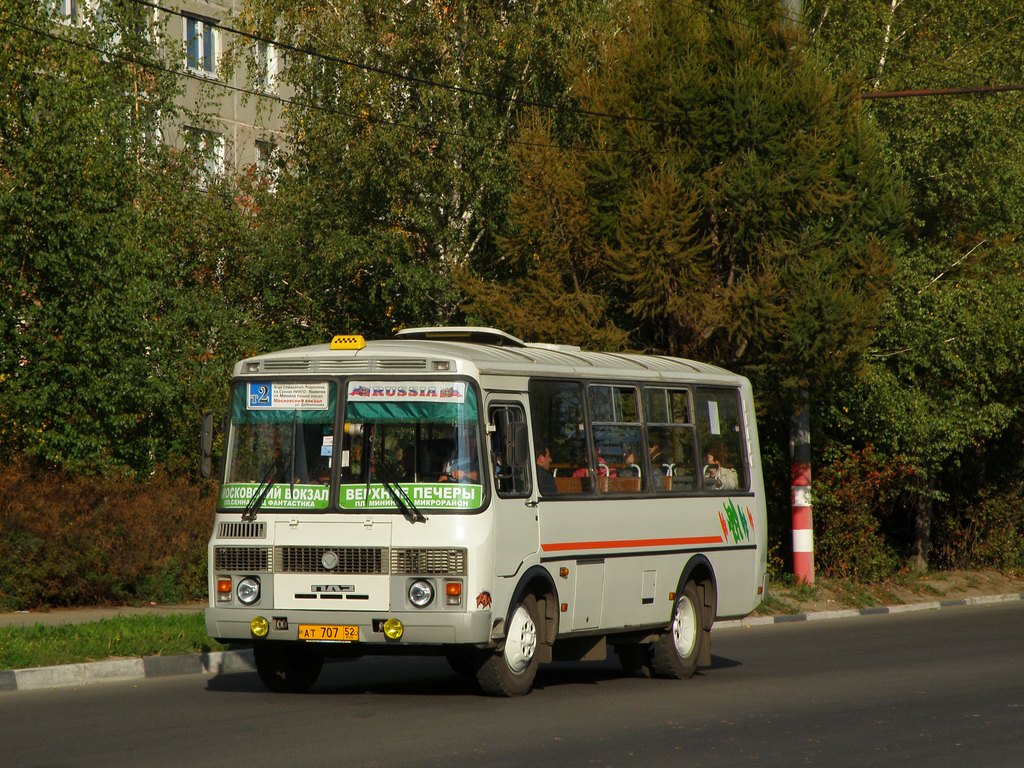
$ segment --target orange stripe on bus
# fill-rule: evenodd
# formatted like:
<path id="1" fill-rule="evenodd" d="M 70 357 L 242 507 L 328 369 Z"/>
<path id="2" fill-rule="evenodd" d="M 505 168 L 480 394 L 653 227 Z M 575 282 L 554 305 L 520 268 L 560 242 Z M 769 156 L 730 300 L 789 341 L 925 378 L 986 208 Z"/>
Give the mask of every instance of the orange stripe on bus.
<path id="1" fill-rule="evenodd" d="M 724 539 L 720 536 L 702 536 L 700 537 L 667 538 L 636 540 L 600 541 L 547 543 L 541 545 L 542 550 L 548 552 L 562 551 L 578 549 L 623 549 L 662 546 L 673 546 L 684 545 L 689 546 L 701 544 L 720 544 Z"/>

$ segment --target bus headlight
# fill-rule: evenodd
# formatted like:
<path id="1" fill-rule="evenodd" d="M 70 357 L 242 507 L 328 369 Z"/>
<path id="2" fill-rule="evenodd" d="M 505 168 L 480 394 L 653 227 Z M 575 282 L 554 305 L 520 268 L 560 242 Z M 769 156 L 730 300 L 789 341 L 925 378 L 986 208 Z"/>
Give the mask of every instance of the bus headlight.
<path id="1" fill-rule="evenodd" d="M 430 582 L 423 580 L 417 580 L 410 585 L 408 592 L 408 597 L 411 604 L 418 608 L 423 608 L 427 606 L 432 602 L 434 595 L 434 588 Z"/>
<path id="2" fill-rule="evenodd" d="M 257 602 L 260 597 L 261 588 L 259 580 L 254 577 L 247 577 L 240 580 L 236 588 L 236 593 L 240 602 L 245 605 L 251 605 Z"/>

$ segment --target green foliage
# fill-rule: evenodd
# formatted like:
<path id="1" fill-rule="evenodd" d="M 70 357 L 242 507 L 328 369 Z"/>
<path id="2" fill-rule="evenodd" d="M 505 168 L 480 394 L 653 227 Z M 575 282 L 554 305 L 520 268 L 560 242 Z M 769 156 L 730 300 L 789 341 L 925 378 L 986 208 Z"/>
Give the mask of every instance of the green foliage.
<path id="1" fill-rule="evenodd" d="M 753 374 L 770 400 L 799 388 L 830 390 L 837 376 L 855 371 L 878 320 L 891 269 L 888 240 L 897 236 L 902 201 L 886 170 L 877 133 L 862 118 L 847 89 L 825 77 L 815 58 L 772 3 L 735 2 L 716 13 L 678 3 L 623 3 L 614 7 L 614 19 L 591 30 L 592 44 L 566 66 L 572 95 L 586 112 L 564 113 L 556 122 L 539 115 L 525 125 L 524 146 L 515 156 L 521 186 L 514 196 L 514 234 L 503 241 L 510 269 L 503 279 L 471 286 L 470 312 L 534 337 L 609 343 L 720 362 Z M 558 295 L 587 308 L 584 317 L 565 312 Z"/>
<path id="2" fill-rule="evenodd" d="M 544 85 L 545 68 L 536 66 L 548 56 L 552 29 L 560 29 L 567 9 L 489 2 L 467 4 L 411 3 L 392 5 L 383 13 L 377 3 L 355 2 L 339 7 L 298 6 L 259 1 L 249 3 L 242 20 L 257 30 L 273 29 L 275 37 L 328 57 L 293 57 L 286 77 L 300 104 L 287 114 L 298 142 L 275 193 L 260 202 L 265 238 L 246 267 L 257 290 L 257 309 L 267 323 L 284 323 L 283 335 L 318 340 L 341 330 L 385 336 L 406 325 L 445 323 L 456 316 L 462 293 L 456 275 L 467 267 L 486 269 L 494 258 L 494 238 L 506 218 L 508 183 L 507 142 L 515 130 L 516 99 L 533 99 Z"/>
<path id="3" fill-rule="evenodd" d="M 979 468 L 1000 460 L 1005 433 L 1019 433 L 1022 414 L 1022 355 L 1024 332 L 1020 233 L 1024 227 L 1024 159 L 1018 127 L 1024 106 L 1016 93 L 984 96 L 976 94 L 871 100 L 868 114 L 888 138 L 888 155 L 906 180 L 913 224 L 905 249 L 898 254 L 893 291 L 884 308 L 878 332 L 870 347 L 867 374 L 852 383 L 843 398 L 850 418 L 841 420 L 837 439 L 857 443 L 872 442 L 882 450 L 906 455 L 922 470 L 921 485 L 934 499 L 979 497 L 989 479 L 983 472 L 970 476 L 957 470 L 968 456 L 980 454 Z M 985 0 L 957 5 L 931 0 L 912 3 L 873 2 L 840 4 L 811 1 L 805 5 L 823 60 L 854 68 L 864 92 L 957 87 L 971 88 L 1016 81 L 1024 60 L 1024 31 L 1014 22 L 1020 10 L 1011 0 Z M 942 503 L 930 510 L 926 498 L 918 520 L 919 558 L 927 560 L 930 523 L 934 513 L 937 530 L 956 528 L 964 503 Z M 943 486 L 944 478 L 956 476 L 956 484 Z"/>
<path id="4" fill-rule="evenodd" d="M 155 29 L 145 26 L 142 6 L 112 3 L 79 27 L 50 22 L 41 12 L 46 4 L 18 1 L 3 12 L 17 16 L 0 52 L 0 248 L 0 383 L 3 458 L 23 454 L 43 464 L 84 473 L 150 472 L 157 461 L 186 472 L 194 465 L 194 435 L 200 409 L 222 399 L 227 366 L 247 344 L 234 328 L 245 311 L 225 303 L 221 287 L 244 221 L 229 191 L 199 191 L 193 179 L 194 158 L 180 157 L 152 137 L 174 114 L 178 82 L 171 72 L 133 63 L 161 64 Z"/>
<path id="5" fill-rule="evenodd" d="M 6 610 L 148 601 L 171 603 L 201 598 L 206 592 L 206 549 L 214 500 L 209 488 L 205 490 L 159 472 L 142 483 L 119 477 L 84 478 L 7 466 L 0 470 L 0 486 L 5 490 L 0 502 L 0 560 L 7 564 L 0 575 L 0 606 Z"/>

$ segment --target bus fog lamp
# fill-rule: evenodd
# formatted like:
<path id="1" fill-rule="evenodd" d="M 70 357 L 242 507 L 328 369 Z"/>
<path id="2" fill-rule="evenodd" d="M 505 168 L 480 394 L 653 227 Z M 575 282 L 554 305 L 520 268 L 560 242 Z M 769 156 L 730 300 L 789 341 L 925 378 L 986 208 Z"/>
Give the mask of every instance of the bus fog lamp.
<path id="1" fill-rule="evenodd" d="M 401 621 L 395 618 L 391 618 L 384 621 L 383 630 L 386 637 L 392 640 L 398 640 L 404 635 L 404 627 Z"/>
<path id="2" fill-rule="evenodd" d="M 434 595 L 434 588 L 430 582 L 423 580 L 417 580 L 410 585 L 408 595 L 410 603 L 417 608 L 423 608 L 427 606 L 432 602 Z"/>
<path id="3" fill-rule="evenodd" d="M 268 620 L 261 616 L 257 616 L 250 620 L 250 630 L 253 636 L 257 638 L 263 638 L 268 635 L 270 626 Z"/>
<path id="4" fill-rule="evenodd" d="M 253 577 L 247 577 L 239 581 L 236 591 L 239 601 L 245 605 L 251 605 L 255 603 L 259 600 L 261 591 L 259 579 Z"/>

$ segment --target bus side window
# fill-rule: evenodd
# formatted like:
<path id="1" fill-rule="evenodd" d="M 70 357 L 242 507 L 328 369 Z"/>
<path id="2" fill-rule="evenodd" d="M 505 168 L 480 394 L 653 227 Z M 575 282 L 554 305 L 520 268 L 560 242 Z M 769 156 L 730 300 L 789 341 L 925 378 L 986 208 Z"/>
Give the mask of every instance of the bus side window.
<path id="1" fill-rule="evenodd" d="M 697 490 L 694 431 L 688 390 L 657 387 L 646 387 L 644 391 L 645 419 L 647 426 L 648 458 L 656 492 L 684 492 Z"/>
<path id="2" fill-rule="evenodd" d="M 521 406 L 514 404 L 492 405 L 489 410 L 489 422 L 493 428 L 490 434 L 490 449 L 496 490 L 500 497 L 524 497 L 529 495 L 531 491 L 529 468 L 529 453 L 524 410 Z"/>
<path id="3" fill-rule="evenodd" d="M 634 386 L 606 384 L 591 384 L 588 391 L 597 484 L 599 492 L 616 494 L 637 493 L 650 486 L 649 477 L 643 465 L 645 448 L 643 442 L 638 393 Z"/>
<path id="4" fill-rule="evenodd" d="M 585 429 L 583 387 L 580 382 L 561 380 L 531 380 L 529 390 L 533 446 L 535 450 L 549 449 L 551 457 L 550 470 L 554 476 L 559 495 L 575 495 L 592 493 L 594 473 L 588 458 Z"/>
<path id="5" fill-rule="evenodd" d="M 702 485 L 705 490 L 713 491 L 744 490 L 748 487 L 749 481 L 739 393 L 733 389 L 699 388 L 695 394 L 695 410 L 702 473 Z"/>

